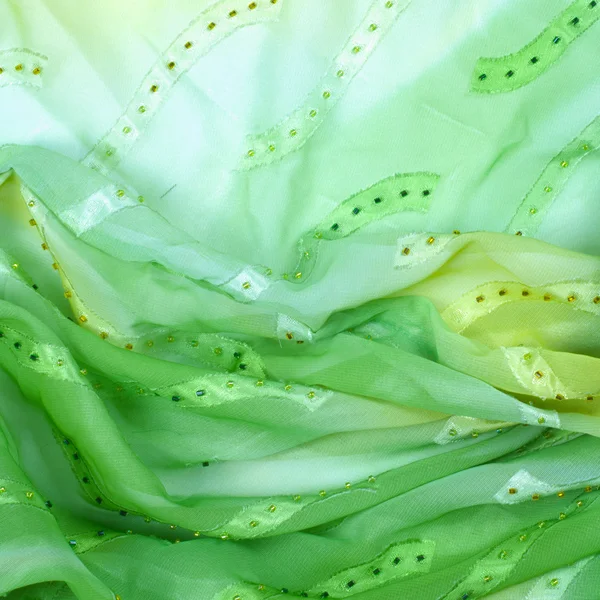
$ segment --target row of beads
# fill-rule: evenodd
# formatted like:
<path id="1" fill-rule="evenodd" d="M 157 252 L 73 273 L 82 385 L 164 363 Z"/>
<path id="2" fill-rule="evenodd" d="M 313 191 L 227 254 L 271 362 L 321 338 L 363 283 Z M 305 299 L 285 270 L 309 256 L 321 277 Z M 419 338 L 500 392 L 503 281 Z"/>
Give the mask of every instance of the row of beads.
<path id="1" fill-rule="evenodd" d="M 393 24 L 408 2 L 395 2 L 391 0 L 374 0 L 364 19 L 342 49 L 325 75 L 303 104 L 286 118 L 268 131 L 247 137 L 249 148 L 245 153 L 243 167 L 250 168 L 270 163 L 303 146 L 322 123 L 326 115 L 343 95 L 354 77 L 364 65 L 378 43 Z"/>
<path id="2" fill-rule="evenodd" d="M 28 50 L 9 50 L 0 53 L 0 87 L 8 85 L 21 84 L 30 85 L 36 87 L 41 87 L 43 82 L 42 76 L 47 57 Z"/>
<path id="3" fill-rule="evenodd" d="M 209 51 L 212 47 L 238 28 L 276 18 L 279 12 L 279 1 L 265 0 L 261 2 L 251 2 L 243 8 L 225 8 L 231 0 L 223 0 L 203 13 L 186 29 L 180 33 L 143 79 L 124 113 L 117 121 L 110 131 L 102 138 L 85 158 L 84 163 L 99 171 L 106 173 L 115 167 L 136 142 L 153 117 L 162 106 L 172 88 L 182 75 L 190 69 L 200 57 Z"/>
<path id="4" fill-rule="evenodd" d="M 479 92 L 507 92 L 528 84 L 540 75 L 548 68 L 565 52 L 568 45 L 598 20 L 600 13 L 597 0 L 576 0 L 553 21 L 538 37 L 519 51 L 511 55 L 498 58 L 480 58 L 477 63 L 472 82 L 472 90 Z"/>
<path id="5" fill-rule="evenodd" d="M 573 140 L 550 161 L 532 188 L 527 194 L 521 203 L 506 230 L 517 235 L 533 235 L 541 223 L 541 219 L 545 210 L 552 204 L 574 171 L 574 167 L 589 154 L 600 146 L 600 117 L 597 117 Z"/>

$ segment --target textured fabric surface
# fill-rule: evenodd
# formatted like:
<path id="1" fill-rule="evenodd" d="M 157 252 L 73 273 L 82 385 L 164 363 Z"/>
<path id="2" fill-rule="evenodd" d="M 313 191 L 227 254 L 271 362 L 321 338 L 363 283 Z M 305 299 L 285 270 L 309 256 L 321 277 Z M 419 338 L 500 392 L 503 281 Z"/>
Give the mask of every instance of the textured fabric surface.
<path id="1" fill-rule="evenodd" d="M 317 0 L 197 1 L 0 0 L 0 592 L 15 600 L 252 600 L 298 598 L 377 600 L 593 600 L 600 597 L 600 439 L 600 264 L 599 211 L 600 2 L 584 0 Z"/>

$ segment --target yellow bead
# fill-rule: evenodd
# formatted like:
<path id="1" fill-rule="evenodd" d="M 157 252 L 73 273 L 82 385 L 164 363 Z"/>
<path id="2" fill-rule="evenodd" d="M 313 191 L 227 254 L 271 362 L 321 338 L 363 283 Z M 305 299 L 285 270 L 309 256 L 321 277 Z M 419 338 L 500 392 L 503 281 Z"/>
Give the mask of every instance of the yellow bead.
<path id="1" fill-rule="evenodd" d="M 350 482 L 346 482 L 344 487 L 347 489 L 350 489 L 351 488 L 351 484 Z"/>
<path id="2" fill-rule="evenodd" d="M 360 52 L 361 48 L 360 46 L 354 46 L 352 49 L 352 53 L 356 54 Z"/>
<path id="3" fill-rule="evenodd" d="M 148 340 L 146 343 L 146 344 L 148 347 L 152 347 L 154 344 L 155 343 L 151 340 Z"/>
<path id="4" fill-rule="evenodd" d="M 229 538 L 229 534 L 225 532 L 220 535 L 220 539 L 224 540 L 228 540 Z"/>
<path id="5" fill-rule="evenodd" d="M 486 583 L 492 580 L 493 579 L 492 576 L 486 575 L 483 579 Z"/>
<path id="6" fill-rule="evenodd" d="M 536 214 L 537 210 L 537 209 L 533 207 L 529 209 L 529 213 L 533 215 L 534 214 Z"/>
<path id="7" fill-rule="evenodd" d="M 329 91 L 324 91 L 322 95 L 324 99 L 326 99 L 330 98 L 331 94 Z"/>
<path id="8" fill-rule="evenodd" d="M 248 6 L 248 7 L 250 10 L 254 10 L 257 6 L 256 2 L 251 2 Z"/>
<path id="9" fill-rule="evenodd" d="M 52 262 L 52 267 L 54 270 L 58 270 L 59 268 L 59 267 L 58 263 L 54 262 L 53 264 Z"/>
<path id="10" fill-rule="evenodd" d="M 276 148 L 275 145 L 272 144 L 268 146 L 268 148 L 270 152 L 274 152 Z"/>
<path id="11" fill-rule="evenodd" d="M 410 249 L 407 247 L 406 247 L 402 249 L 402 254 L 406 256 L 410 254 Z"/>
<path id="12" fill-rule="evenodd" d="M 123 197 L 125 195 L 125 191 L 121 189 L 119 189 L 118 191 L 117 189 L 116 195 L 119 197 Z"/>
<path id="13" fill-rule="evenodd" d="M 175 341 L 175 338 L 172 336 L 168 336 L 167 338 L 167 342 L 171 343 Z"/>
<path id="14" fill-rule="evenodd" d="M 543 416 L 539 416 L 537 420 L 539 424 L 544 424 L 545 422 L 545 418 Z"/>
<path id="15" fill-rule="evenodd" d="M 320 496 L 322 497 L 326 496 L 326 492 L 325 490 L 321 490 L 319 493 Z"/>
<path id="16" fill-rule="evenodd" d="M 504 559 L 507 557 L 508 553 L 504 550 L 502 550 L 499 555 L 499 558 Z"/>
<path id="17" fill-rule="evenodd" d="M 517 236 L 521 236 L 523 235 L 522 232 L 523 231 L 518 231 L 514 234 Z"/>
<path id="18" fill-rule="evenodd" d="M 88 372 L 87 369 L 83 368 L 81 370 L 80 368 L 80 373 L 85 376 Z"/>
<path id="19" fill-rule="evenodd" d="M 593 303 L 595 304 L 599 304 L 600 302 L 600 296 L 595 296 L 593 299 Z"/>
<path id="20" fill-rule="evenodd" d="M 484 301 L 485 299 L 486 298 L 482 295 L 478 295 L 480 296 L 476 297 L 476 302 L 480 303 Z"/>
<path id="21" fill-rule="evenodd" d="M 223 351 L 222 348 L 218 347 L 215 347 L 213 351 L 215 355 L 221 355 Z"/>
<path id="22" fill-rule="evenodd" d="M 532 500 L 535 501 L 539 500 L 540 497 L 539 494 L 535 493 L 533 494 L 532 495 Z"/>
<path id="23" fill-rule="evenodd" d="M 0 73 L 1 75 L 4 71 L 4 69 L 2 68 L 0 68 Z"/>
<path id="24" fill-rule="evenodd" d="M 207 29 L 211 31 L 216 27 L 216 23 L 212 22 L 207 25 Z"/>
<path id="25" fill-rule="evenodd" d="M 460 235 L 461 232 L 458 230 L 453 230 L 453 234 L 456 235 Z"/>
<path id="26" fill-rule="evenodd" d="M 590 486 L 586 486 L 584 490 L 584 491 L 588 493 L 592 491 L 592 487 Z"/>
<path id="27" fill-rule="evenodd" d="M 141 113 L 145 113 L 146 111 L 146 107 L 144 105 L 140 105 L 138 108 L 138 112 Z"/>
<path id="28" fill-rule="evenodd" d="M 150 90 L 152 93 L 156 93 L 159 89 L 159 86 L 157 84 L 153 84 L 150 88 Z"/>
<path id="29" fill-rule="evenodd" d="M 115 600 L 121 600 L 121 596 L 117 594 L 115 596 Z"/>
<path id="30" fill-rule="evenodd" d="M 270 505 L 268 510 L 272 513 L 276 511 L 276 506 L 274 505 Z"/>
<path id="31" fill-rule="evenodd" d="M 372 23 L 372 25 L 371 23 L 368 29 L 372 32 L 374 31 L 379 27 L 376 24 Z"/>
<path id="32" fill-rule="evenodd" d="M 129 343 L 124 346 L 126 350 L 131 350 L 133 349 L 133 345 L 130 343 Z"/>
<path id="33" fill-rule="evenodd" d="M 388 0 L 386 3 L 386 8 L 391 8 L 393 6 L 393 2 L 390 0 Z"/>
<path id="34" fill-rule="evenodd" d="M 44 250 L 48 250 L 48 246 L 45 242 L 41 244 L 42 249 Z"/>
<path id="35" fill-rule="evenodd" d="M 517 493 L 517 489 L 515 488 L 509 488 L 508 491 L 509 494 L 513 495 Z"/>
<path id="36" fill-rule="evenodd" d="M 254 527 L 253 528 L 257 527 L 259 523 L 257 523 L 259 522 L 254 520 L 250 522 L 250 527 Z"/>
<path id="37" fill-rule="evenodd" d="M 234 386 L 234 382 L 230 381 L 229 380 L 226 384 L 227 387 L 229 388 L 233 388 Z"/>
<path id="38" fill-rule="evenodd" d="M 252 157 L 255 155 L 255 151 L 254 149 L 250 149 L 249 151 L 248 149 L 247 156 Z"/>
<path id="39" fill-rule="evenodd" d="M 552 298 L 551 294 L 547 293 L 543 296 L 544 301 L 550 301 Z"/>
<path id="40" fill-rule="evenodd" d="M 258 387 L 262 387 L 264 385 L 264 381 L 263 380 L 259 380 L 256 382 L 256 386 Z"/>
<path id="41" fill-rule="evenodd" d="M 375 483 L 376 479 L 374 476 L 369 476 L 367 481 L 370 483 Z"/>
<path id="42" fill-rule="evenodd" d="M 246 281 L 242 283 L 242 288 L 246 290 L 251 288 L 251 283 L 247 281 Z"/>
<path id="43" fill-rule="evenodd" d="M 177 526 L 173 524 L 171 524 L 170 527 L 170 529 L 174 530 L 174 528 L 175 530 Z"/>
<path id="44" fill-rule="evenodd" d="M 563 168 L 569 167 L 568 166 L 569 163 L 566 161 L 561 161 L 560 166 Z"/>
<path id="45" fill-rule="evenodd" d="M 169 70 L 173 70 L 175 68 L 176 64 L 176 63 L 172 61 L 168 63 L 167 66 Z"/>
<path id="46" fill-rule="evenodd" d="M 537 379 L 541 379 L 543 376 L 544 375 L 543 372 L 538 370 L 538 371 L 535 372 L 534 375 Z"/>
<path id="47" fill-rule="evenodd" d="M 30 219 L 29 222 L 30 226 L 36 226 L 36 223 L 35 219 Z"/>
<path id="48" fill-rule="evenodd" d="M 564 395 L 560 394 L 556 394 L 555 399 L 561 401 L 565 399 Z"/>
<path id="49" fill-rule="evenodd" d="M 584 151 L 588 151 L 590 148 L 591 147 L 587 144 L 585 144 L 582 146 L 582 150 Z"/>
<path id="50" fill-rule="evenodd" d="M 290 391 L 292 388 L 293 387 L 289 384 L 288 384 L 283 388 L 287 391 Z"/>
<path id="51" fill-rule="evenodd" d="M 0 487 L 0 494 L 2 494 L 6 492 L 6 488 L 4 487 Z"/>
<path id="52" fill-rule="evenodd" d="M 32 200 L 28 202 L 28 206 L 31 207 L 35 206 L 35 202 Z"/>
<path id="53" fill-rule="evenodd" d="M 14 263 L 11 265 L 13 269 L 18 269 L 19 265 L 18 263 Z"/>
<path id="54" fill-rule="evenodd" d="M 310 391 L 307 395 L 307 396 L 309 399 L 313 399 L 315 396 L 316 395 L 314 391 Z"/>
<path id="55" fill-rule="evenodd" d="M 552 187 L 548 186 L 545 186 L 544 188 L 544 192 L 549 193 L 552 191 Z"/>
<path id="56" fill-rule="evenodd" d="M 295 137 L 297 135 L 297 131 L 296 129 L 292 129 L 289 131 L 289 135 L 292 137 Z"/>
<path id="57" fill-rule="evenodd" d="M 191 41 L 187 41 L 184 45 L 185 49 L 189 50 L 190 49 L 192 48 L 193 44 Z"/>
<path id="58" fill-rule="evenodd" d="M 313 109 L 309 112 L 309 116 L 312 118 L 313 118 L 317 115 L 317 111 L 314 109 Z"/>
<path id="59" fill-rule="evenodd" d="M 25 493 L 27 494 L 26 495 L 27 499 L 31 499 L 30 500 L 34 497 L 34 493 L 30 491 L 29 491 Z"/>
<path id="60" fill-rule="evenodd" d="M 562 512 L 559 515 L 559 519 L 562 520 L 564 520 L 566 518 L 566 514 Z"/>
<path id="61" fill-rule="evenodd" d="M 472 435 L 473 438 L 477 438 L 479 435 L 480 434 L 476 431 L 473 431 L 471 435 Z"/>
<path id="62" fill-rule="evenodd" d="M 236 16 L 237 15 L 237 11 L 235 10 L 233 10 L 229 12 L 229 17 L 232 18 Z"/>
<path id="63" fill-rule="evenodd" d="M 200 532 L 198 531 L 194 531 L 194 534 L 192 534 L 196 537 L 199 537 L 200 536 Z"/>
<path id="64" fill-rule="evenodd" d="M 583 506 L 583 502 L 582 501 L 578 501 L 576 504 L 578 508 L 579 507 Z"/>
<path id="65" fill-rule="evenodd" d="M 556 578 L 554 578 L 550 580 L 550 585 L 553 586 L 557 586 L 559 582 L 560 581 Z"/>
<path id="66" fill-rule="evenodd" d="M 80 315 L 79 318 L 80 322 L 84 323 L 88 321 L 87 317 L 84 315 Z"/>
<path id="67" fill-rule="evenodd" d="M 109 335 L 107 332 L 103 331 L 99 334 L 101 338 L 102 339 L 106 339 L 110 336 Z"/>
<path id="68" fill-rule="evenodd" d="M 429 237 L 427 240 L 427 244 L 431 245 L 432 244 L 434 243 L 435 239 L 434 237 Z"/>
<path id="69" fill-rule="evenodd" d="M 16 65 L 15 68 L 16 71 L 22 71 L 23 69 L 23 65 L 19 63 L 19 64 Z"/>
<path id="70" fill-rule="evenodd" d="M 564 491 L 559 491 L 557 494 L 558 497 L 560 498 L 564 497 L 565 494 Z"/>
<path id="71" fill-rule="evenodd" d="M 340 69 L 340 70 L 337 71 L 336 76 L 339 78 L 343 77 L 345 73 L 344 72 L 344 71 Z"/>
<path id="72" fill-rule="evenodd" d="M 527 538 L 528 537 L 524 534 L 523 534 L 519 536 L 519 540 L 521 541 L 525 541 Z"/>
<path id="73" fill-rule="evenodd" d="M 301 496 L 299 495 L 294 495 L 293 498 L 293 500 L 297 502 L 301 500 Z"/>

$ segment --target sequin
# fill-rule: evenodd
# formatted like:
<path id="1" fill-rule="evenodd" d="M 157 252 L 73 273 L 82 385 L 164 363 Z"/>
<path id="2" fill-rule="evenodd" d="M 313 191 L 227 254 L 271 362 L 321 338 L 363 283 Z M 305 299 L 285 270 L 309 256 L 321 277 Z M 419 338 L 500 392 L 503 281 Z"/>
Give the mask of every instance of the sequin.
<path id="1" fill-rule="evenodd" d="M 80 315 L 79 317 L 79 321 L 83 323 L 87 322 L 88 320 L 86 316 L 84 315 Z"/>
<path id="2" fill-rule="evenodd" d="M 169 70 L 173 70 L 175 68 L 176 64 L 174 61 L 172 61 L 168 63 L 167 66 Z"/>
<path id="3" fill-rule="evenodd" d="M 568 162 L 563 160 L 564 161 L 561 161 L 560 165 L 563 169 L 564 168 L 568 167 Z"/>
<path id="4" fill-rule="evenodd" d="M 402 254 L 406 256 L 410 254 L 410 249 L 407 247 L 406 247 L 402 249 Z"/>
<path id="5" fill-rule="evenodd" d="M 34 495 L 34 493 L 30 491 L 27 491 L 25 495 L 26 495 L 26 498 L 30 500 L 33 499 Z"/>
<path id="6" fill-rule="evenodd" d="M 331 97 L 331 93 L 328 91 L 324 91 L 322 95 L 324 99 L 327 99 Z"/>
<path id="7" fill-rule="evenodd" d="M 30 219 L 29 222 L 30 226 L 36 226 L 37 223 L 36 223 L 35 219 Z"/>

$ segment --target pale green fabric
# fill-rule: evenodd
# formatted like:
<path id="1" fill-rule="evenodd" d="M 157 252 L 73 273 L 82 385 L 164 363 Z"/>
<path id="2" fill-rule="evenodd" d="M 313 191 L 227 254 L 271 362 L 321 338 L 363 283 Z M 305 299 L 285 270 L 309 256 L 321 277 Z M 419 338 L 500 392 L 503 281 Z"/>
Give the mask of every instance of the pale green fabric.
<path id="1" fill-rule="evenodd" d="M 598 237 L 600 53 L 600 3 L 577 0 L 447 0 L 258 0 L 254 2 L 83 2 L 31 0 L 22 4 L 0 0 L 0 581 L 0 592 L 16 600 L 257 600 L 278 598 L 595 600 L 598 596 L 600 543 L 595 531 L 600 513 L 600 242 Z"/>

